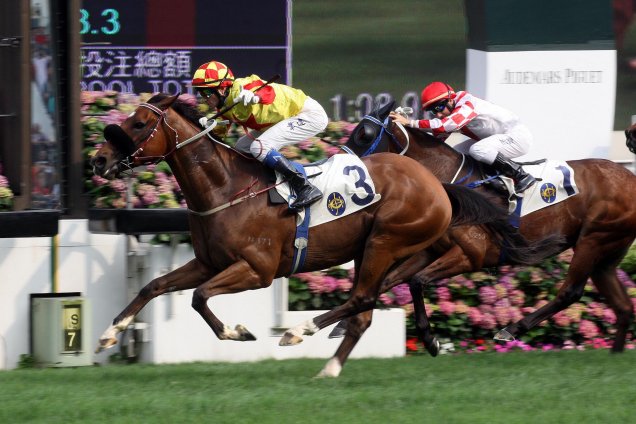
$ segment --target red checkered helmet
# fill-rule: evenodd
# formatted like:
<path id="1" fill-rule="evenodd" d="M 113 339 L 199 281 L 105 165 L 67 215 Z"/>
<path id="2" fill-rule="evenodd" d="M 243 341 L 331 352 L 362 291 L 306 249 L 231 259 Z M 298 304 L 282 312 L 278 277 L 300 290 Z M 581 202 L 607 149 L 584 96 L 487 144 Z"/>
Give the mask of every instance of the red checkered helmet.
<path id="1" fill-rule="evenodd" d="M 448 84 L 441 82 L 433 82 L 425 87 L 422 92 L 421 95 L 422 108 L 425 109 L 443 99 L 451 99 L 455 93 L 453 89 Z"/>
<path id="2" fill-rule="evenodd" d="M 192 87 L 211 88 L 215 88 L 231 86 L 235 78 L 231 70 L 223 63 L 215 61 L 210 61 L 200 66 L 195 72 L 192 81 Z"/>

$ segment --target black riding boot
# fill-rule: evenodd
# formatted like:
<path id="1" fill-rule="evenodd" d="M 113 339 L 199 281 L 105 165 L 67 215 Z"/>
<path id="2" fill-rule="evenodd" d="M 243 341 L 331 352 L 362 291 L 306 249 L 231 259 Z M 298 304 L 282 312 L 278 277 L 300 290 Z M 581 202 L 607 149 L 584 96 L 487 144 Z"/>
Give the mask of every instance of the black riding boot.
<path id="1" fill-rule="evenodd" d="M 322 192 L 308 181 L 306 177 L 301 172 L 297 171 L 291 162 L 283 156 L 279 156 L 276 161 L 273 168 L 284 176 L 289 182 L 293 190 L 296 194 L 296 198 L 294 202 L 290 203 L 290 207 L 296 209 L 300 209 L 317 201 L 323 197 Z"/>
<path id="2" fill-rule="evenodd" d="M 520 193 L 524 191 L 537 181 L 534 177 L 523 170 L 521 165 L 503 157 L 501 154 L 498 154 L 495 159 L 493 166 L 495 168 L 506 176 L 512 178 L 515 183 L 515 192 Z"/>

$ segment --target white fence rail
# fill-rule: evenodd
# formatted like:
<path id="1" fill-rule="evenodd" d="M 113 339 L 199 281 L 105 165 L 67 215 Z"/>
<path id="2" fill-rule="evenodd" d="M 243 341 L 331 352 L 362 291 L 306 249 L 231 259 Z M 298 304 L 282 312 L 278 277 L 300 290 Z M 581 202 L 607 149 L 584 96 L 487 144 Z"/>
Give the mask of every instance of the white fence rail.
<path id="1" fill-rule="evenodd" d="M 298 323 L 319 312 L 286 312 L 286 304 L 281 303 L 282 283 L 277 281 L 269 288 L 213 298 L 209 305 L 227 325 L 243 324 L 259 339 L 252 342 L 219 341 L 191 306 L 191 291 L 178 292 L 165 295 L 151 301 L 138 317 L 146 324 L 138 334 L 142 342 L 140 361 L 156 363 L 203 361 L 251 361 L 269 358 L 281 359 L 301 357 L 331 357 L 341 340 L 327 338 L 331 328 L 325 329 L 296 346 L 280 347 L 274 329 L 284 323 Z M 95 346 L 100 335 L 142 286 L 155 277 L 193 258 L 189 245 L 165 246 L 136 246 L 123 235 L 91 234 L 86 220 L 60 220 L 57 268 L 57 292 L 80 292 L 91 304 L 91 324 L 84 336 L 92 338 L 90 346 Z M 52 289 L 51 262 L 52 240 L 48 238 L 0 239 L 0 369 L 11 369 L 17 366 L 21 354 L 29 354 L 29 294 L 34 293 L 50 293 Z M 372 325 L 353 352 L 352 357 L 392 357 L 405 355 L 405 321 L 402 309 L 376 311 Z M 93 356 L 93 362 L 106 363 L 114 350 Z"/>

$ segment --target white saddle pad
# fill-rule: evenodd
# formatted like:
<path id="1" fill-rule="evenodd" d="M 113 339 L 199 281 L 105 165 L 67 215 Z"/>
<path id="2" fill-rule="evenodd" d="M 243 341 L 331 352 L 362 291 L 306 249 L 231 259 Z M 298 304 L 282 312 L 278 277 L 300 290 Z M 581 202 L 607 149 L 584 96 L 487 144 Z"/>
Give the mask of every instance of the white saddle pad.
<path id="1" fill-rule="evenodd" d="M 323 192 L 323 198 L 310 206 L 311 217 L 309 226 L 312 227 L 343 217 L 360 210 L 380 200 L 381 195 L 376 193 L 374 184 L 365 165 L 356 155 L 346 154 L 338 154 L 333 156 L 323 164 L 315 166 L 309 166 L 305 168 L 311 183 Z M 284 199 L 290 199 L 291 190 L 287 183 L 277 185 L 277 190 Z M 299 215 L 299 223 L 304 219 L 305 211 L 301 211 Z M 281 182 L 282 176 L 277 173 L 277 183 Z M 312 175 L 318 176 L 311 178 Z"/>
<path id="2" fill-rule="evenodd" d="M 525 165 L 524 170 L 532 175 L 536 178 L 542 180 L 537 182 L 521 194 L 520 216 L 524 216 L 530 213 L 555 204 L 567 199 L 569 197 L 579 193 L 575 180 L 574 170 L 564 161 L 547 161 L 537 165 Z M 518 210 L 519 205 L 511 205 L 511 209 Z"/>

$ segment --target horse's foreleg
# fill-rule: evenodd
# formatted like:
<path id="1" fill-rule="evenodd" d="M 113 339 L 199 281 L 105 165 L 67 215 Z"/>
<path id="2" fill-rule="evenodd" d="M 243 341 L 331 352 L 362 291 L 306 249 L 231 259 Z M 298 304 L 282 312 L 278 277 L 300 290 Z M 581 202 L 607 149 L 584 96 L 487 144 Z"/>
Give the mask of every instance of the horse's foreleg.
<path id="1" fill-rule="evenodd" d="M 344 364 L 362 336 L 371 324 L 372 320 L 373 309 L 351 317 L 346 320 L 347 324 L 345 336 L 333 357 L 326 364 L 316 377 L 338 377 Z"/>
<path id="2" fill-rule="evenodd" d="M 389 253 L 383 251 L 382 254 L 378 254 L 368 253 L 365 257 L 365 265 L 361 266 L 359 276 L 356 276 L 356 283 L 352 289 L 350 297 L 345 303 L 327 312 L 287 330 L 283 335 L 279 343 L 282 346 L 294 345 L 302 342 L 302 335 L 313 335 L 318 331 L 334 323 L 362 312 L 368 311 L 373 309 L 380 293 L 381 279 L 385 274 L 392 262 Z"/>
<path id="3" fill-rule="evenodd" d="M 112 324 L 103 334 L 100 338 L 96 353 L 113 346 L 117 343 L 117 335 L 121 332 L 125 330 L 139 312 L 149 301 L 158 296 L 168 292 L 195 288 L 210 277 L 206 274 L 205 269 L 198 260 L 194 259 L 186 264 L 172 271 L 167 274 L 154 279 L 142 289 L 123 311 L 114 319 Z"/>
<path id="4" fill-rule="evenodd" d="M 388 273 L 383 281 L 380 291 L 382 294 L 395 286 L 407 281 L 415 274 L 428 264 L 430 263 L 432 256 L 428 250 L 424 250 L 412 256 Z M 348 327 L 348 323 L 349 319 L 344 319 L 337 324 L 329 335 L 329 338 L 338 338 L 344 336 Z"/>
<path id="5" fill-rule="evenodd" d="M 634 319 L 634 315 L 633 306 L 630 297 L 622 283 L 618 280 L 615 265 L 611 265 L 604 268 L 596 269 L 592 275 L 592 280 L 600 293 L 614 312 L 616 316 L 616 332 L 612 348 L 612 352 L 623 352 L 628 330 L 630 325 Z"/>
<path id="6" fill-rule="evenodd" d="M 256 340 L 256 337 L 251 333 L 242 325 L 238 325 L 233 329 L 223 324 L 212 312 L 207 305 L 208 299 L 216 295 L 236 293 L 257 288 L 265 287 L 272 283 L 273 276 L 267 283 L 263 283 L 263 278 L 257 274 L 251 266 L 244 260 L 240 260 L 212 278 L 212 279 L 202 284 L 194 291 L 192 299 L 192 306 L 202 317 L 220 340 L 234 340 L 241 341 Z"/>
<path id="7" fill-rule="evenodd" d="M 435 357 L 439 354 L 440 348 L 440 344 L 436 337 L 432 334 L 430 323 L 426 314 L 425 306 L 423 298 L 423 285 L 416 281 L 412 281 L 409 285 L 410 292 L 413 300 L 415 325 L 418 335 L 418 336 L 431 356 Z"/>

